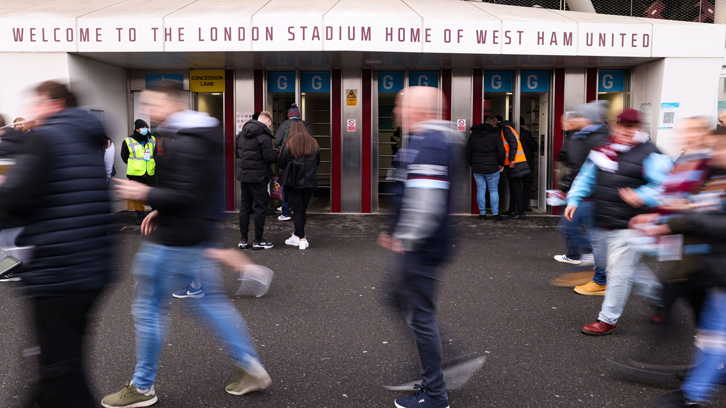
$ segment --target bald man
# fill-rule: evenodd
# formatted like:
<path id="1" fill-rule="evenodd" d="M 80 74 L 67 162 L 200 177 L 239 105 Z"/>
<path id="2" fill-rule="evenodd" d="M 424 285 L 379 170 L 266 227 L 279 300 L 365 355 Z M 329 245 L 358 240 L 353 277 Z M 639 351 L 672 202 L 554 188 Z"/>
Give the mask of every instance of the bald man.
<path id="1" fill-rule="evenodd" d="M 421 365 L 421 384 L 415 387 L 416 392 L 412 395 L 397 399 L 394 404 L 398 408 L 448 408 L 449 404 L 442 368 L 442 352 L 439 331 L 436 323 L 434 300 L 442 265 L 450 248 L 449 217 L 447 213 L 452 153 L 451 141 L 459 135 L 452 130 L 450 122 L 436 120 L 441 93 L 438 89 L 427 87 L 411 87 L 404 90 L 398 96 L 394 113 L 398 122 L 408 133 L 405 148 L 400 149 L 394 159 L 395 172 L 391 177 L 396 183 L 394 228 L 379 236 L 379 245 L 394 252 L 395 259 L 391 284 L 387 291 L 388 298 L 397 311 L 401 312 L 414 334 Z"/>

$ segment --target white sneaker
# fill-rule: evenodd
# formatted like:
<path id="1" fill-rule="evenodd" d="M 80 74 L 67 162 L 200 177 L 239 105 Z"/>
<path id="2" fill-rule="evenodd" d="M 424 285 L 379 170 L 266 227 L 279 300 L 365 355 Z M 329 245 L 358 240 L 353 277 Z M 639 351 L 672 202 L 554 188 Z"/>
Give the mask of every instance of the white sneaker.
<path id="1" fill-rule="evenodd" d="M 276 210 L 281 212 L 282 210 L 282 206 L 281 206 L 277 208 L 278 209 Z"/>
<path id="2" fill-rule="evenodd" d="M 565 253 L 565 255 L 555 255 L 553 258 L 559 262 L 567 263 L 575 265 L 580 265 L 581 261 L 579 260 L 575 260 L 568 258 Z"/>
<path id="3" fill-rule="evenodd" d="M 285 243 L 285 244 L 293 246 L 300 246 L 300 243 L 301 241 L 299 237 L 293 234 L 291 234 L 291 237 L 286 240 Z"/>
<path id="4" fill-rule="evenodd" d="M 299 244 L 299 248 L 300 250 L 304 250 L 309 247 L 309 242 L 306 240 L 308 239 L 301 239 Z"/>
<path id="5" fill-rule="evenodd" d="M 578 264 L 582 266 L 589 265 L 595 265 L 594 256 L 593 252 L 588 254 L 582 254 L 580 258 L 580 264 Z"/>
<path id="6" fill-rule="evenodd" d="M 278 218 L 278 220 L 282 221 L 286 221 L 291 220 L 291 217 L 287 216 L 281 215 Z"/>

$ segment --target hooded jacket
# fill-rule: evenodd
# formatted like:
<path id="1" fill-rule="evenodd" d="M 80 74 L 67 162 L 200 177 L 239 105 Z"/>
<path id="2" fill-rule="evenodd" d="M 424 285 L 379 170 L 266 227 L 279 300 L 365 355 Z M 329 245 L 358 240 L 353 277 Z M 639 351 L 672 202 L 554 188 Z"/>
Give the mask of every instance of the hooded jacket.
<path id="1" fill-rule="evenodd" d="M 499 167 L 504 165 L 506 154 L 501 136 L 498 128 L 486 123 L 471 127 L 471 132 L 467 144 L 466 152 L 467 160 L 471 167 L 474 173 L 485 174 L 491 174 L 499 171 Z"/>
<path id="2" fill-rule="evenodd" d="M 15 130 L 11 128 L 4 129 L 4 133 L 0 134 L 0 158 L 3 158 L 12 156 L 21 149 L 23 143 L 27 140 L 29 135 L 25 133 Z"/>
<path id="3" fill-rule="evenodd" d="M 151 190 L 147 201 L 154 208 L 159 211 L 157 227 L 151 238 L 162 245 L 171 246 L 192 246 L 211 241 L 212 228 L 222 209 L 222 139 L 217 119 L 210 117 L 206 114 L 192 111 L 183 111 L 170 116 L 159 130 L 165 136 L 165 159 L 161 164 L 164 176 L 159 178 L 159 185 Z"/>
<path id="4" fill-rule="evenodd" d="M 317 186 L 317 168 L 320 162 L 320 154 L 312 149 L 310 155 L 301 157 L 293 157 L 288 148 L 287 144 L 283 144 L 277 164 L 279 168 L 283 170 L 282 176 L 280 182 L 286 189 L 301 190 L 314 190 Z"/>
<path id="5" fill-rule="evenodd" d="M 299 119 L 287 119 L 280 125 L 275 135 L 274 140 L 274 147 L 278 148 L 285 142 L 286 142 L 289 137 L 290 127 L 293 120 L 301 120 Z M 302 121 L 308 132 L 311 136 L 315 136 L 314 135 L 309 125 L 306 121 Z"/>
<path id="6" fill-rule="evenodd" d="M 238 181 L 246 183 L 260 183 L 269 181 L 273 175 L 271 164 L 275 162 L 275 153 L 272 145 L 273 135 L 269 128 L 262 122 L 255 120 L 250 120 L 244 126 L 241 132 L 237 134 L 235 141 L 236 148 L 235 152 L 238 166 L 236 176 Z"/>
<path id="7" fill-rule="evenodd" d="M 560 157 L 564 159 L 562 163 L 568 170 L 562 177 L 559 185 L 559 189 L 564 192 L 568 192 L 581 167 L 585 162 L 591 150 L 608 142 L 609 130 L 603 123 L 596 123 L 571 134 L 569 137 L 565 137 L 562 150 L 564 151 Z"/>
<path id="8" fill-rule="evenodd" d="M 111 221 L 111 213 L 102 146 L 106 139 L 102 124 L 87 113 L 77 108 L 69 108 L 50 116 L 36 131 L 26 136 L 33 139 L 22 145 L 28 148 L 16 154 L 17 163 L 0 188 L 0 212 L 11 217 L 24 216 L 24 229 L 17 241 L 18 246 L 34 246 L 32 259 L 22 266 L 24 294 L 34 297 L 47 297 L 100 289 L 109 281 L 111 265 L 111 242 L 108 234 Z"/>

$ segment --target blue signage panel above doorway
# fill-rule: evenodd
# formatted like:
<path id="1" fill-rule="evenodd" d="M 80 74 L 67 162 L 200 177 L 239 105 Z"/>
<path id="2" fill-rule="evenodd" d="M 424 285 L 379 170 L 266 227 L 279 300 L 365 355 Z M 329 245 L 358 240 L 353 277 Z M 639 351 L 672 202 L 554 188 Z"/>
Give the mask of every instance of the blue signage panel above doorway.
<path id="1" fill-rule="evenodd" d="M 153 89 L 162 84 L 172 81 L 179 84 L 180 89 L 184 88 L 183 87 L 183 74 L 146 74 L 146 89 Z"/>
<path id="2" fill-rule="evenodd" d="M 521 92 L 549 92 L 549 79 L 550 71 L 521 71 Z"/>
<path id="3" fill-rule="evenodd" d="M 301 72 L 301 92 L 312 93 L 330 93 L 330 71 L 321 71 L 319 72 Z"/>
<path id="4" fill-rule="evenodd" d="M 513 86 L 513 71 L 484 71 L 484 93 L 499 92 L 512 92 Z"/>
<path id="5" fill-rule="evenodd" d="M 625 91 L 625 70 L 599 70 L 598 75 L 598 92 L 621 92 Z"/>
<path id="6" fill-rule="evenodd" d="M 426 86 L 431 87 L 438 88 L 438 71 L 409 71 L 409 86 Z"/>
<path id="7" fill-rule="evenodd" d="M 398 92 L 402 90 L 404 81 L 404 75 L 403 71 L 380 71 L 378 74 L 378 92 Z"/>
<path id="8" fill-rule="evenodd" d="M 295 72 L 273 71 L 268 72 L 268 92 L 295 92 Z"/>

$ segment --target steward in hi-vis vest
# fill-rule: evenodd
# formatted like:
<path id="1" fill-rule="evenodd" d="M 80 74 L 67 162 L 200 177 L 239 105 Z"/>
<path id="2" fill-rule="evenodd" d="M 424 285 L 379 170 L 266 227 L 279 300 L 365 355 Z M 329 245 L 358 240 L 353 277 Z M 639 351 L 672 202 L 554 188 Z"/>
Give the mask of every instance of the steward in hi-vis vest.
<path id="1" fill-rule="evenodd" d="M 510 121 L 500 121 L 499 124 L 506 153 L 505 166 L 505 171 L 509 184 L 510 195 L 509 204 L 509 208 L 506 214 L 515 219 L 522 219 L 526 218 L 524 213 L 529 204 L 525 202 L 525 198 L 523 182 L 525 177 L 531 174 L 519 136 Z M 511 148 L 516 142 L 516 151 L 512 151 Z"/>
<path id="2" fill-rule="evenodd" d="M 157 147 L 156 138 L 152 136 L 147 123 L 143 120 L 137 119 L 134 124 L 135 129 L 133 134 L 123 140 L 121 151 L 121 157 L 123 162 L 127 164 L 127 179 L 137 181 L 152 186 L 156 185 L 156 165 Z M 140 225 L 143 219 L 146 215 L 146 211 L 143 203 L 135 201 L 129 201 L 129 208 L 136 211 L 137 218 L 136 223 Z"/>
<path id="3" fill-rule="evenodd" d="M 135 130 L 133 134 L 123 140 L 121 155 L 123 161 L 127 164 L 127 177 L 132 180 L 138 181 L 147 184 L 153 184 L 153 176 L 155 175 L 157 150 L 156 147 L 156 139 L 150 134 L 148 126 L 145 121 L 139 119 L 135 121 Z"/>
<path id="4" fill-rule="evenodd" d="M 501 127 L 502 128 L 501 133 L 502 138 L 506 154 L 505 162 L 505 166 L 511 164 L 510 157 L 510 146 L 508 141 L 505 135 L 505 130 L 509 130 L 516 140 L 517 145 L 516 149 L 516 153 L 514 156 L 514 163 L 526 162 L 526 157 L 518 134 L 515 129 L 511 126 L 502 124 Z"/>

